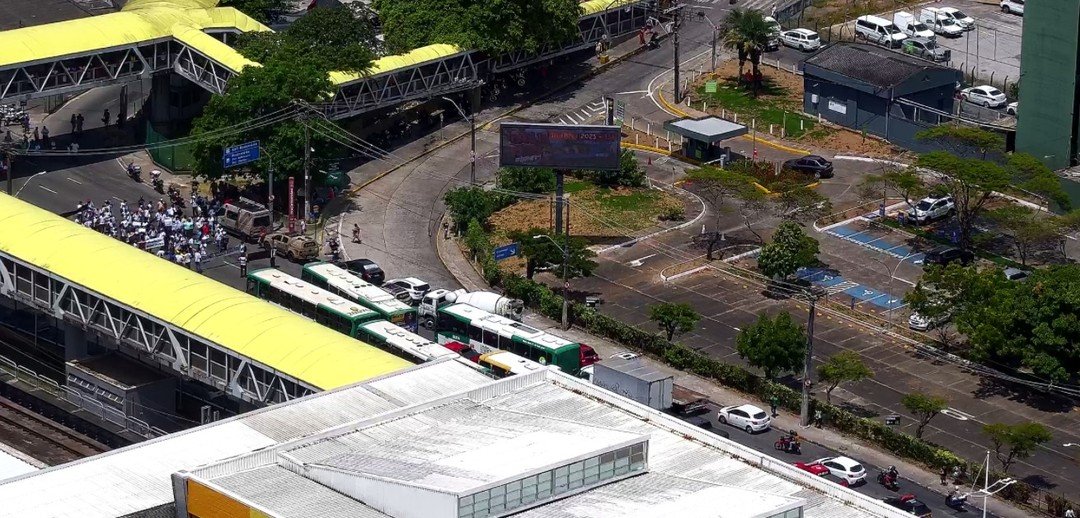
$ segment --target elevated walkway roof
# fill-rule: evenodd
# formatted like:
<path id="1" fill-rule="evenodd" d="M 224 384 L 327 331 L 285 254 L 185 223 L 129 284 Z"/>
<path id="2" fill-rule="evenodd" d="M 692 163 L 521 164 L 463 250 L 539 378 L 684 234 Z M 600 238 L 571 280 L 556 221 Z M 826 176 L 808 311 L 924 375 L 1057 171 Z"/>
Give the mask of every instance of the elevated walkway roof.
<path id="1" fill-rule="evenodd" d="M 412 364 L 400 358 L 211 279 L 12 197 L 0 194 L 0 250 L 84 288 L 161 320 L 245 357 L 321 389 L 332 389 L 403 369 Z"/>
<path id="2" fill-rule="evenodd" d="M 203 39 L 192 37 L 192 32 L 217 29 L 237 30 L 243 32 L 266 31 L 270 29 L 236 9 L 216 7 L 218 0 L 131 0 L 120 12 L 0 32 L 0 67 L 27 64 L 59 58 L 84 56 L 112 49 L 120 49 L 139 44 L 176 37 L 216 61 L 238 72 L 242 67 L 252 63 L 234 50 L 210 37 Z M 216 46 L 206 40 L 214 40 Z"/>

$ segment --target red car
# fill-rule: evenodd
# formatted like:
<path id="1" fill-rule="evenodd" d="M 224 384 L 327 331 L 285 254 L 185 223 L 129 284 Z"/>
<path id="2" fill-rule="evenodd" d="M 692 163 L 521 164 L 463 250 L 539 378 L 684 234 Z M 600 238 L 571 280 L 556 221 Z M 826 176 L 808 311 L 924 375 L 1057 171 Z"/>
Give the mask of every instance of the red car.
<path id="1" fill-rule="evenodd" d="M 444 347 L 458 353 L 459 354 L 469 360 L 475 362 L 479 362 L 480 355 L 477 351 L 466 345 L 456 341 L 450 341 L 443 344 Z"/>
<path id="2" fill-rule="evenodd" d="M 830 474 L 829 468 L 819 463 L 813 463 L 795 462 L 794 466 L 809 473 L 820 476 L 826 476 Z"/>

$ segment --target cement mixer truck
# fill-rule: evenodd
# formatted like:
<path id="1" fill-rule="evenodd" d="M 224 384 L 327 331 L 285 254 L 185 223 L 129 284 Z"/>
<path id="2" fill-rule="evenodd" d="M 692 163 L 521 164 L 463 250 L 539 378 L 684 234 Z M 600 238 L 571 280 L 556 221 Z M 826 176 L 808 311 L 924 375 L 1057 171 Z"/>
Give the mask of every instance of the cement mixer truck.
<path id="1" fill-rule="evenodd" d="M 427 293 L 422 299 L 418 308 L 418 315 L 425 326 L 430 328 L 433 324 L 439 308 L 447 305 L 462 303 L 501 316 L 517 321 L 521 321 L 524 305 L 522 300 L 509 298 L 496 293 L 484 291 L 468 292 L 463 289 L 452 291 L 441 289 L 437 289 Z"/>

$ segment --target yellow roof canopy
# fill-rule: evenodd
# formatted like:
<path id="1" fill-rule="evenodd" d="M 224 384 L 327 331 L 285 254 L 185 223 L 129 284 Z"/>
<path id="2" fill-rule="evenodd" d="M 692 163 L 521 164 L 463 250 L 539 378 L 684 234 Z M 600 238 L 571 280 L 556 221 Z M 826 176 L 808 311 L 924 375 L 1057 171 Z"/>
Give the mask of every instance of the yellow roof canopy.
<path id="1" fill-rule="evenodd" d="M 48 270 L 54 275 L 131 308 L 153 316 L 256 362 L 322 389 L 332 389 L 400 370 L 411 365 L 404 360 L 264 301 L 12 197 L 0 193 L 0 250 L 32 265 Z"/>

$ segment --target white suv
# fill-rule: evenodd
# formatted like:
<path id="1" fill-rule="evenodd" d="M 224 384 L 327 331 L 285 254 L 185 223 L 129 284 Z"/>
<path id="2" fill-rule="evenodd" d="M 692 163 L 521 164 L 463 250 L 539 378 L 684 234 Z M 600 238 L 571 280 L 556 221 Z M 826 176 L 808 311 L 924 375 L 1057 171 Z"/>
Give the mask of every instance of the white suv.
<path id="1" fill-rule="evenodd" d="M 908 211 L 908 217 L 920 224 L 945 217 L 951 214 L 955 209 L 955 205 L 952 196 L 946 196 L 942 197 L 928 197 L 921 200 L 912 209 Z"/>
<path id="2" fill-rule="evenodd" d="M 753 433 L 769 429 L 771 424 L 771 419 L 765 411 L 755 406 L 747 404 L 723 407 L 718 411 L 718 421 L 722 424 L 728 424 L 735 427 L 744 429 L 748 433 Z"/>
<path id="3" fill-rule="evenodd" d="M 819 35 L 815 32 L 811 30 L 803 28 L 794 29 L 782 32 L 780 36 L 781 41 L 784 45 L 804 51 L 818 50 L 821 46 L 821 41 Z"/>
<path id="4" fill-rule="evenodd" d="M 1024 15 L 1024 0 L 1001 0 L 1000 7 L 1003 13 Z"/>
<path id="5" fill-rule="evenodd" d="M 408 293 L 413 305 L 418 304 L 431 289 L 429 284 L 419 279 L 412 277 L 387 280 L 383 285 L 384 289 L 390 288 L 397 286 L 405 289 Z"/>

